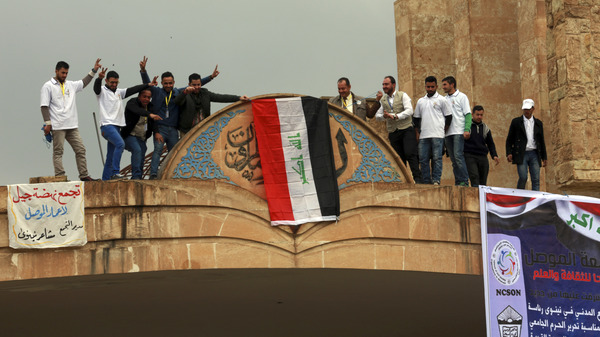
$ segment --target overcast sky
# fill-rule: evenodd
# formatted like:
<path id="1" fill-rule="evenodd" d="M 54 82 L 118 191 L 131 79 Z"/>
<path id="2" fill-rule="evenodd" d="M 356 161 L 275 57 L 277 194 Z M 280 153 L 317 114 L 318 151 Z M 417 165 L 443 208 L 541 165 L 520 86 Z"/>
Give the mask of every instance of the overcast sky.
<path id="1" fill-rule="evenodd" d="M 393 0 L 314 0 L 292 1 L 279 0 L 163 1 L 61 1 L 23 0 L 19 1 L 0 1 L 0 11 L 4 14 L 0 24 L 2 33 L 0 58 L 1 76 L 0 87 L 2 119 L 0 130 L 4 158 L 1 162 L 0 185 L 28 183 L 30 177 L 53 175 L 52 152 L 44 143 L 41 129 L 43 122 L 40 111 L 40 89 L 53 75 L 56 61 L 63 60 L 70 64 L 69 80 L 81 80 L 92 67 L 96 58 L 102 58 L 102 65 L 120 73 L 120 87 L 127 87 L 141 83 L 138 64 L 144 54 L 149 58 L 147 68 L 150 75 L 157 75 L 168 70 L 174 74 L 176 87 L 185 87 L 189 73 L 198 72 L 204 76 L 210 74 L 218 62 L 221 75 L 205 87 L 213 92 L 253 96 L 271 93 L 299 93 L 318 97 L 337 95 L 336 80 L 343 75 L 350 78 L 353 92 L 367 97 L 380 89 L 384 75 L 397 75 Z M 87 150 L 88 169 L 92 177 L 101 178 L 102 164 L 92 113 L 99 110 L 91 84 L 77 95 L 80 131 Z M 65 141 L 64 167 L 70 180 L 78 179 L 73 151 Z M 125 151 L 121 165 L 122 169 L 130 163 L 130 153 Z M 213 104 L 213 113 L 227 105 Z M 102 149 L 106 152 L 106 141 L 101 137 Z M 152 141 L 148 139 L 148 151 L 153 149 Z"/>

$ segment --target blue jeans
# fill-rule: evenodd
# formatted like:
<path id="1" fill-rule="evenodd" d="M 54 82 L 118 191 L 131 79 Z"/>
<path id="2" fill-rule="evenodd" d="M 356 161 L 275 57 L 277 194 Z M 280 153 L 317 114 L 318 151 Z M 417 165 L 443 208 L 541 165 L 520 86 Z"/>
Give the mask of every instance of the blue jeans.
<path id="1" fill-rule="evenodd" d="M 105 125 L 100 127 L 102 136 L 108 141 L 107 146 L 107 154 L 102 176 L 102 180 L 110 180 L 113 175 L 119 174 L 120 170 L 120 163 L 125 144 L 120 134 L 120 127 L 115 125 Z"/>
<path id="2" fill-rule="evenodd" d="M 135 136 L 129 135 L 125 140 L 125 149 L 131 152 L 132 179 L 142 179 L 143 171 L 144 159 L 147 148 L 146 142 Z"/>
<path id="3" fill-rule="evenodd" d="M 158 125 L 158 133 L 164 138 L 164 142 L 157 141 L 155 137 L 153 138 L 154 142 L 154 149 L 151 162 L 151 168 L 150 175 L 155 177 L 158 173 L 161 155 L 165 144 L 165 142 L 169 151 L 175 146 L 179 139 L 178 130 L 174 127 L 162 125 Z"/>
<path id="4" fill-rule="evenodd" d="M 538 157 L 537 151 L 533 150 L 534 151 L 526 151 L 524 157 L 523 164 L 517 164 L 517 169 L 519 178 L 518 180 L 517 189 L 524 189 L 528 178 L 528 169 L 531 176 L 532 184 L 532 190 L 539 191 L 540 185 L 540 165 Z"/>
<path id="5" fill-rule="evenodd" d="M 419 140 L 418 147 L 420 166 L 423 183 L 427 184 L 436 183 L 434 182 L 440 183 L 443 166 L 442 156 L 444 140 L 443 138 L 425 138 Z M 430 163 L 430 158 L 433 162 L 432 164 L 433 168 L 433 175 L 431 174 Z"/>
<path id="6" fill-rule="evenodd" d="M 445 140 L 446 147 L 452 163 L 453 171 L 455 179 L 455 185 L 458 185 L 462 183 L 466 184 L 468 186 L 469 181 L 469 177 L 466 162 L 464 156 L 464 137 L 461 133 L 457 135 L 451 135 L 446 137 Z"/>

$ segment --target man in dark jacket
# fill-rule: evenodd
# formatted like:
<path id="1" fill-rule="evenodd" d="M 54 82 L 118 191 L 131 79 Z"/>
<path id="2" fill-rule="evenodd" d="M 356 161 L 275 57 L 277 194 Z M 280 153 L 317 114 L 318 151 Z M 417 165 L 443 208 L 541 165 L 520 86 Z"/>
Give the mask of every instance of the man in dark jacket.
<path id="1" fill-rule="evenodd" d="M 523 115 L 512 120 L 506 141 L 506 147 L 507 161 L 517 165 L 517 168 L 519 177 L 517 187 L 519 189 L 524 189 L 527 181 L 528 168 L 531 176 L 532 184 L 532 190 L 539 191 L 540 185 L 540 166 L 545 167 L 547 162 L 547 157 L 543 129 L 543 124 L 540 120 L 533 117 L 534 107 L 534 101 L 531 99 L 524 99 L 522 108 Z"/>
<path id="2" fill-rule="evenodd" d="M 489 170 L 489 163 L 487 157 L 488 152 L 498 166 L 499 160 L 491 132 L 487 125 L 482 121 L 484 113 L 484 108 L 480 105 L 476 105 L 473 109 L 471 129 L 469 138 L 464 141 L 464 155 L 471 185 L 472 187 L 476 187 L 487 184 L 487 178 Z"/>
<path id="3" fill-rule="evenodd" d="M 235 102 L 240 100 L 247 101 L 250 99 L 246 96 L 242 96 L 219 94 L 213 93 L 202 87 L 201 75 L 194 73 L 189 76 L 189 86 L 182 91 L 179 95 L 175 97 L 174 102 L 180 107 L 178 128 L 182 135 L 186 134 L 191 128 L 210 115 L 210 102 L 222 102 L 220 103 Z"/>
<path id="4" fill-rule="evenodd" d="M 151 101 L 152 93 L 150 89 L 145 89 L 140 92 L 138 97 L 130 99 L 126 104 L 125 113 L 125 125 L 121 130 L 121 136 L 125 142 L 125 149 L 131 152 L 132 180 L 137 179 L 142 179 L 144 159 L 147 148 L 146 141 L 152 134 L 154 120 L 158 121 L 162 119 L 160 116 L 150 112 L 153 107 Z"/>

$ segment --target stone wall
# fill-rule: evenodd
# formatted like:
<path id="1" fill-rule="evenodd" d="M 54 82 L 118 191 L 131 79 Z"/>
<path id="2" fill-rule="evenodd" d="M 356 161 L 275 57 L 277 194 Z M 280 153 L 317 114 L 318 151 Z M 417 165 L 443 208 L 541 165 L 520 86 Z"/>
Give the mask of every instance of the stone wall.
<path id="1" fill-rule="evenodd" d="M 83 247 L 52 249 L 28 249 L 16 250 L 8 247 L 8 230 L 0 231 L 0 281 L 99 274 L 130 273 L 151 271 L 237 268 L 351 268 L 377 270 L 405 270 L 477 275 L 482 274 L 478 192 L 476 188 L 447 187 L 392 183 L 356 184 L 340 191 L 341 207 L 340 220 L 336 222 L 312 223 L 296 227 L 270 226 L 267 202 L 252 192 L 224 181 L 189 179 L 162 180 L 94 182 L 85 183 L 85 228 L 89 242 Z M 0 204 L 0 228 L 8 228 L 6 204 Z M 7 194 L 6 186 L 0 186 L 0 194 Z"/>
<path id="2" fill-rule="evenodd" d="M 588 194 L 596 196 L 600 195 L 600 106 L 598 100 L 600 85 L 600 2 L 596 0 L 549 1 L 545 2 L 547 18 L 547 41 L 549 100 L 552 128 L 551 139 L 555 146 L 552 152 L 555 180 L 560 189 L 572 193 Z"/>
<path id="3" fill-rule="evenodd" d="M 499 155 L 502 160 L 499 166 L 490 163 L 489 185 L 504 187 L 515 187 L 517 179 L 516 170 L 514 166 L 506 162 L 504 146 L 510 120 L 520 114 L 521 92 L 518 48 L 519 42 L 517 31 L 517 0 L 475 1 L 461 0 L 424 2 L 415 0 L 395 1 L 398 63 L 398 77 L 405 80 L 401 82 L 401 89 L 406 91 L 413 99 L 413 105 L 425 94 L 424 78 L 431 74 L 438 77 L 439 91 L 442 95 L 441 80 L 447 76 L 454 76 L 457 80 L 457 88 L 468 96 L 472 107 L 481 104 L 485 110 L 484 120 L 491 128 Z M 454 180 L 450 160 L 445 158 L 442 184 L 453 184 Z"/>
<path id="4" fill-rule="evenodd" d="M 596 0 L 464 0 L 436 1 L 402 0 L 395 3 L 399 87 L 411 95 L 414 104 L 425 93 L 423 80 L 428 75 L 435 75 L 439 80 L 451 74 L 457 78 L 458 89 L 469 96 L 471 106 L 482 105 L 485 109 L 484 120 L 492 130 L 501 162 L 497 167 L 491 163 L 488 185 L 515 188 L 517 179 L 516 168 L 505 160 L 505 141 L 511 119 L 521 115 L 521 103 L 524 98 L 532 98 L 536 103 L 535 117 L 543 120 L 548 151 L 548 167 L 541 170 L 542 191 L 600 196 L 600 143 L 597 138 L 600 131 L 600 107 L 597 102 L 597 89 L 600 84 L 600 45 L 598 34 L 600 30 L 600 2 Z M 447 158 L 444 162 L 443 184 L 451 184 L 453 179 L 450 162 Z"/>

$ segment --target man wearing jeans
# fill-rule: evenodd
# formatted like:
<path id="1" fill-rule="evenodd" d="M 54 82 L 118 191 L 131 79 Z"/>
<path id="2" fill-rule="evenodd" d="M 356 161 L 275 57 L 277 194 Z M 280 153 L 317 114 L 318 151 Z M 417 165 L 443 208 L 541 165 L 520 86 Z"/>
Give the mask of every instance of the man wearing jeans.
<path id="1" fill-rule="evenodd" d="M 469 186 L 469 179 L 467 167 L 464 155 L 464 143 L 465 139 L 469 139 L 470 135 L 472 118 L 469 100 L 465 94 L 456 89 L 456 81 L 454 77 L 448 76 L 442 80 L 442 88 L 447 95 L 446 98 L 450 105 L 452 112 L 452 122 L 446 133 L 445 144 L 452 163 L 453 171 L 455 179 L 455 185 L 460 186 Z"/>
<path id="2" fill-rule="evenodd" d="M 125 113 L 126 126 L 122 128 L 121 135 L 125 142 L 125 149 L 131 152 L 132 180 L 138 180 L 143 179 L 143 173 L 144 159 L 147 148 L 146 141 L 152 134 L 153 126 L 153 121 L 161 120 L 160 116 L 152 113 L 152 103 L 150 102 L 152 94 L 150 89 L 146 88 L 140 92 L 137 98 L 130 99 L 126 104 Z"/>
<path id="3" fill-rule="evenodd" d="M 51 132 L 53 136 L 53 160 L 55 176 L 65 176 L 65 171 L 62 160 L 65 139 L 70 144 L 75 153 L 77 167 L 80 181 L 90 181 L 94 180 L 88 175 L 86 156 L 86 150 L 78 130 L 78 116 L 76 104 L 76 94 L 81 91 L 90 83 L 95 74 L 101 66 L 100 59 L 97 59 L 95 64 L 91 71 L 81 80 L 77 81 L 66 81 L 69 70 L 69 66 L 65 61 L 60 61 L 56 64 L 55 71 L 56 76 L 45 83 L 41 90 L 41 112 L 45 123 L 44 132 L 46 135 Z"/>
<path id="4" fill-rule="evenodd" d="M 532 184 L 532 190 L 539 191 L 540 185 L 540 166 L 545 167 L 547 163 L 547 157 L 543 129 L 543 124 L 540 120 L 533 117 L 534 107 L 534 101 L 531 99 L 524 99 L 522 107 L 523 115 L 512 120 L 506 141 L 506 147 L 507 161 L 517 165 L 518 176 L 519 176 L 517 187 L 519 189 L 524 189 L 528 178 L 528 169 L 531 176 Z"/>
<path id="5" fill-rule="evenodd" d="M 449 126 L 452 120 L 452 112 L 447 99 L 437 93 L 437 79 L 433 76 L 428 76 L 425 80 L 426 90 L 427 94 L 418 100 L 414 113 L 413 119 L 417 130 L 419 134 L 419 142 L 418 147 L 420 166 L 423 183 L 430 184 L 439 185 L 441 178 L 443 166 L 442 159 L 442 155 L 445 131 Z M 431 158 L 433 162 L 433 174 L 429 165 Z"/>
<path id="6" fill-rule="evenodd" d="M 99 106 L 99 111 L 102 136 L 107 140 L 107 155 L 102 176 L 102 180 L 113 180 L 124 179 L 119 173 L 121 157 L 125 147 L 125 143 L 121 135 L 121 128 L 126 125 L 125 120 L 123 99 L 148 87 L 156 85 L 156 77 L 151 84 L 143 84 L 129 88 L 117 88 L 119 81 L 119 76 L 117 72 L 113 71 L 106 72 L 107 68 L 103 68 L 94 84 L 94 92 L 96 93 Z M 106 86 L 101 85 L 102 80 L 106 75 Z"/>
<path id="7" fill-rule="evenodd" d="M 154 132 L 154 149 L 151 162 L 150 179 L 157 179 L 158 172 L 162 153 L 165 145 L 170 152 L 179 140 L 179 133 L 177 129 L 179 118 L 179 107 L 175 102 L 175 98 L 185 89 L 178 89 L 174 87 L 174 77 L 172 73 L 167 71 L 161 75 L 161 82 L 162 88 L 155 87 L 151 87 L 152 95 L 152 101 L 154 105 L 153 113 L 160 116 L 162 119 L 155 123 Z M 146 71 L 147 58 L 145 56 L 140 63 L 140 73 L 144 83 L 150 83 L 150 79 Z M 202 80 L 203 85 L 207 83 L 219 74 L 216 67 L 212 75 Z"/>

